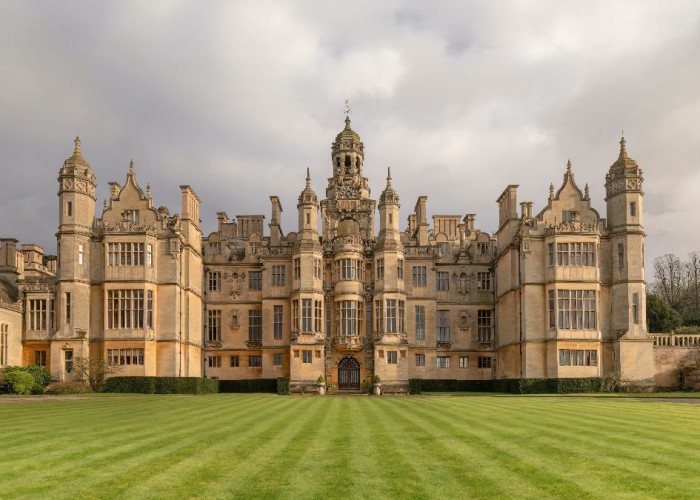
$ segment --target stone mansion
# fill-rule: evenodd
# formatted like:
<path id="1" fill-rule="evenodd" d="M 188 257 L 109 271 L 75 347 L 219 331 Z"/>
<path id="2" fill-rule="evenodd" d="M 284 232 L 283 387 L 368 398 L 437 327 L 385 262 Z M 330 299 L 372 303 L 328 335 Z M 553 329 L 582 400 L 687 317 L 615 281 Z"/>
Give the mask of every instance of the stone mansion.
<path id="1" fill-rule="evenodd" d="M 154 205 L 150 187 L 140 188 L 132 163 L 123 183 L 109 182 L 109 198 L 96 215 L 96 176 L 81 152 L 80 139 L 59 172 L 57 256 L 45 256 L 41 247 L 6 238 L 0 241 L 0 365 L 45 365 L 56 379 L 70 380 L 76 357 L 96 357 L 124 367 L 121 375 L 210 376 L 224 380 L 289 377 L 293 386 L 313 383 L 320 376 L 349 390 L 378 375 L 385 385 L 406 389 L 409 378 L 458 379 L 592 377 L 615 371 L 632 380 L 649 381 L 655 376 L 654 341 L 646 332 L 642 171 L 626 151 L 625 139 L 605 176 L 605 218 L 592 206 L 587 186 L 579 188 L 569 163 L 557 190 L 551 185 L 542 209 L 534 214 L 532 202 L 517 202 L 517 186 L 509 185 L 498 198 L 499 226 L 494 235 L 476 228 L 474 213 L 428 217 L 427 197 L 420 195 L 402 230 L 399 198 L 388 171 L 385 190 L 374 200 L 364 175 L 365 147 L 348 119 L 333 143 L 324 199 L 312 189 L 309 172 L 297 200 L 298 224 L 295 232 L 282 232 L 280 198 L 271 195 L 269 224 L 263 215 L 235 215 L 218 212 L 218 229 L 205 237 L 200 229 L 199 200 L 191 186 L 181 186 L 182 203 L 178 213 Z"/>

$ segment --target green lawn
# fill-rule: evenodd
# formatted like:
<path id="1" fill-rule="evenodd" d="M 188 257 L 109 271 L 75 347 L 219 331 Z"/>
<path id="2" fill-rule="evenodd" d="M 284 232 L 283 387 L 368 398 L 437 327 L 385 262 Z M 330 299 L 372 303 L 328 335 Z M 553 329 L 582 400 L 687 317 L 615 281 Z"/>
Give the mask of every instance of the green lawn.
<path id="1" fill-rule="evenodd" d="M 216 395 L 208 396 L 135 396 L 86 398 L 64 401 L 0 403 L 0 497 L 50 498 L 169 498 L 290 497 L 294 498 L 383 497 L 424 498 L 697 498 L 700 493 L 700 405 L 668 402 L 647 402 L 624 398 L 488 396 L 340 397 L 284 397 L 273 395 Z"/>

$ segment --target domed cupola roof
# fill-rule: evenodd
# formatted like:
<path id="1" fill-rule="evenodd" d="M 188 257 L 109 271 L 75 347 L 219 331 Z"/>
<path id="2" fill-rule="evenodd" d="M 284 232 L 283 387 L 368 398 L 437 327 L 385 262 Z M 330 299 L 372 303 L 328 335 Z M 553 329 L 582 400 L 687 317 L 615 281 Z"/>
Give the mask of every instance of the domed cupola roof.
<path id="1" fill-rule="evenodd" d="M 318 204 L 318 199 L 316 194 L 312 188 L 311 185 L 310 171 L 307 167 L 306 185 L 305 189 L 300 193 L 298 200 L 298 207 L 305 205 L 311 204 L 316 205 Z"/>
<path id="2" fill-rule="evenodd" d="M 346 116 L 345 121 L 345 127 L 336 137 L 332 145 L 332 152 L 334 155 L 341 151 L 354 151 L 363 154 L 363 143 L 362 143 L 359 135 L 351 129 L 349 116 Z"/>
<path id="3" fill-rule="evenodd" d="M 379 200 L 379 208 L 387 204 L 394 204 L 398 205 L 399 201 L 399 197 L 397 193 L 392 186 L 391 183 L 392 177 L 391 179 L 390 167 L 388 167 L 387 182 L 386 188 L 381 194 Z"/>
<path id="4" fill-rule="evenodd" d="M 620 141 L 620 151 L 618 159 L 611 166 L 609 170 L 610 174 L 616 175 L 629 173 L 636 174 L 642 172 L 637 172 L 639 168 L 637 162 L 632 158 L 628 156 L 626 149 L 626 141 L 623 135 Z"/>
<path id="5" fill-rule="evenodd" d="M 76 137 L 74 141 L 75 145 L 74 151 L 72 155 L 64 161 L 64 167 L 70 166 L 79 167 L 86 167 L 92 171 L 90 164 L 86 161 L 81 152 L 81 141 L 79 137 Z"/>

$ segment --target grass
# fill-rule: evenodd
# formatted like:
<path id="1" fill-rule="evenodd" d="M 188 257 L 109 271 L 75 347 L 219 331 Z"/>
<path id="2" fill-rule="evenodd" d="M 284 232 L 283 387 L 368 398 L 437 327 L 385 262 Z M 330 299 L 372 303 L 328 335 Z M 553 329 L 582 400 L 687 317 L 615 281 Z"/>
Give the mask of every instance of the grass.
<path id="1" fill-rule="evenodd" d="M 282 397 L 274 395 L 216 395 L 208 396 L 122 396 L 0 404 L 0 497 L 95 498 L 335 498 L 339 497 L 484 498 L 696 498 L 700 487 L 700 405 L 615 398 L 490 396 L 338 397 Z"/>

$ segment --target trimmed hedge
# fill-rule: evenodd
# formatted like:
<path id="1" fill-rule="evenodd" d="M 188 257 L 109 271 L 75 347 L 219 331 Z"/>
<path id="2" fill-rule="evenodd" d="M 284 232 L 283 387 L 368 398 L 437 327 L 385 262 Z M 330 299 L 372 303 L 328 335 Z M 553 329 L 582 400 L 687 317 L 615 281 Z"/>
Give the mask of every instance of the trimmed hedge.
<path id="1" fill-rule="evenodd" d="M 290 379 L 287 377 L 278 377 L 277 380 L 277 394 L 280 395 L 289 395 L 290 391 L 289 389 Z"/>
<path id="2" fill-rule="evenodd" d="M 603 385 L 602 377 L 591 377 L 587 378 L 513 379 L 479 380 L 431 379 L 409 379 L 411 394 L 419 394 L 423 392 L 496 392 L 516 394 L 549 394 L 586 393 L 601 392 Z"/>
<path id="3" fill-rule="evenodd" d="M 122 376 L 118 377 L 110 377 L 106 382 L 106 392 L 127 393 L 168 394 L 210 394 L 218 392 L 218 382 L 216 379 L 195 377 L 158 377 L 136 376 L 133 377 Z"/>
<path id="4" fill-rule="evenodd" d="M 278 383 L 277 379 L 244 379 L 242 380 L 219 380 L 219 392 L 224 393 L 278 393 Z"/>

